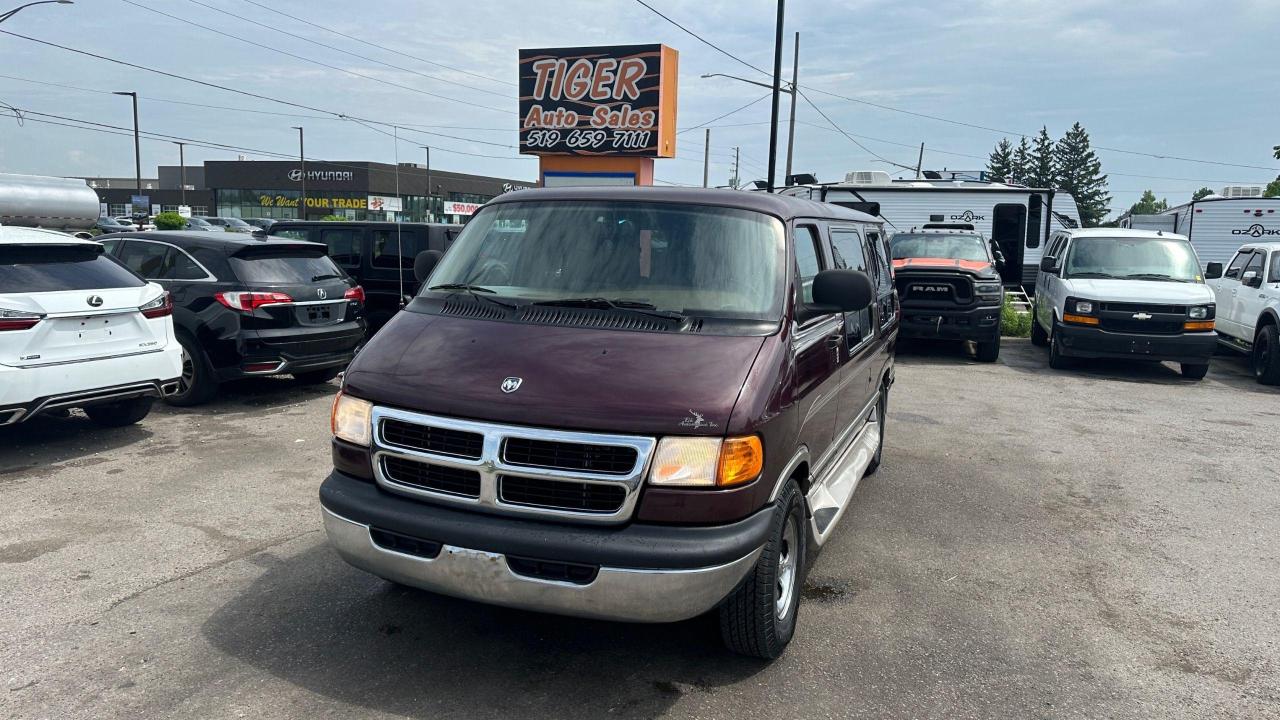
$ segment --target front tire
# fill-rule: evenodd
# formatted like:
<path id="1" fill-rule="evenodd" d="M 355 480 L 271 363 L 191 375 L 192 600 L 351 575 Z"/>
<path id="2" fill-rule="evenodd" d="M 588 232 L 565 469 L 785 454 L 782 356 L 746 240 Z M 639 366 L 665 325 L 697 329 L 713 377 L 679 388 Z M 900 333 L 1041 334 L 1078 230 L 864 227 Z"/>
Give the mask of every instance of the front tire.
<path id="1" fill-rule="evenodd" d="M 1201 380 L 1207 375 L 1209 368 L 1209 364 L 1196 364 L 1182 363 L 1180 366 L 1181 373 L 1184 378 L 1196 380 Z"/>
<path id="2" fill-rule="evenodd" d="M 1058 370 L 1068 369 L 1070 366 L 1070 361 L 1062 352 L 1060 339 L 1061 335 L 1055 321 L 1053 332 L 1049 339 L 1049 364 L 1050 368 Z"/>
<path id="3" fill-rule="evenodd" d="M 1001 339 L 997 334 L 992 341 L 975 343 L 975 352 L 976 358 L 979 362 L 990 363 L 997 361 L 1000 353 Z"/>
<path id="4" fill-rule="evenodd" d="M 1255 377 L 1259 383 L 1266 385 L 1280 385 L 1280 333 L 1275 325 L 1266 325 L 1258 333 L 1254 343 L 1252 361 Z"/>
<path id="5" fill-rule="evenodd" d="M 722 637 L 726 646 L 735 653 L 771 660 L 780 656 L 794 635 L 806 560 L 807 536 L 804 520 L 804 503 L 799 486 L 793 478 L 787 481 L 777 501 L 771 532 L 754 568 L 721 605 L 719 612 Z"/>
<path id="6" fill-rule="evenodd" d="M 1032 344 L 1036 346 L 1043 347 L 1048 346 L 1049 342 L 1049 338 L 1048 334 L 1040 324 L 1037 319 L 1035 306 L 1033 304 L 1032 311 L 1032 316 L 1031 339 Z"/>
<path id="7" fill-rule="evenodd" d="M 121 427 L 136 424 L 148 415 L 155 399 L 151 397 L 140 397 L 109 403 L 89 406 L 84 408 L 86 415 L 95 423 L 104 427 Z"/>

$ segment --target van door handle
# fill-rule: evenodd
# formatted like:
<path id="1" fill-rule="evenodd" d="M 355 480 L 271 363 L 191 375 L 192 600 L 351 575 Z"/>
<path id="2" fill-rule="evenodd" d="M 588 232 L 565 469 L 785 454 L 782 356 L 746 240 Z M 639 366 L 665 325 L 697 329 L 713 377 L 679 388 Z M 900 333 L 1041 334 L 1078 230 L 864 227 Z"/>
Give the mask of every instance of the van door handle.
<path id="1" fill-rule="evenodd" d="M 835 361 L 839 364 L 841 356 L 841 336 L 830 336 L 827 340 L 827 345 L 835 354 Z"/>

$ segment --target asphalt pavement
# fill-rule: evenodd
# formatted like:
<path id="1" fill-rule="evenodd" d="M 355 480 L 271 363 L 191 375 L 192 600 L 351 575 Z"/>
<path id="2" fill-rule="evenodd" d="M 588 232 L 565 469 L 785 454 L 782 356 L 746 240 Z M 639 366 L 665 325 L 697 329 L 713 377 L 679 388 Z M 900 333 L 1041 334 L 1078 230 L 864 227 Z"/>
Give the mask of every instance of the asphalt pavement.
<path id="1" fill-rule="evenodd" d="M 327 415 L 334 386 L 304 388 L 274 378 L 231 386 L 210 406 L 186 410 L 159 407 L 140 426 L 104 431 L 77 414 L 0 431 L 0 670 L 0 717 L 9 718 L 434 718 L 1075 718 L 1280 718 L 1280 389 L 1256 386 L 1242 359 L 1221 356 L 1204 382 L 1184 381 L 1173 366 L 1091 362 L 1069 372 L 1049 371 L 1044 350 L 1008 340 L 999 364 L 976 364 L 956 345 L 905 347 L 891 399 L 883 468 L 859 488 L 852 507 L 808 575 L 796 638 L 782 659 L 766 664 L 725 654 L 709 617 L 664 627 L 576 620 L 488 607 L 401 588 L 349 568 L 324 544 L 316 491 L 329 466 Z"/>

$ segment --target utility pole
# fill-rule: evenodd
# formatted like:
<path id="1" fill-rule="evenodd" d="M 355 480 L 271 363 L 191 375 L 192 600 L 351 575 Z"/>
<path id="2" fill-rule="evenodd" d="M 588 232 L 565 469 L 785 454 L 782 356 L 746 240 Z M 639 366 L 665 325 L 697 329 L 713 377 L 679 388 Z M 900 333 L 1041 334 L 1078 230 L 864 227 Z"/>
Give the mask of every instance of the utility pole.
<path id="1" fill-rule="evenodd" d="M 916 179 L 918 180 L 922 178 L 922 166 L 924 147 L 923 141 L 920 146 L 918 161 L 916 168 Z"/>
<path id="2" fill-rule="evenodd" d="M 185 177 L 184 142 L 174 142 L 179 147 L 180 159 L 180 179 L 181 197 L 180 204 L 184 206 L 186 205 L 185 197 L 186 187 Z"/>
<path id="3" fill-rule="evenodd" d="M 142 191 L 140 153 L 140 138 L 137 99 L 137 92 L 114 92 L 113 94 L 124 96 L 131 96 L 132 102 L 134 129 L 135 163 L 136 195 L 141 197 Z M 143 228 L 143 220 L 139 218 L 136 220 L 140 230 Z"/>
<path id="4" fill-rule="evenodd" d="M 789 178 L 793 173 L 793 157 L 796 117 L 797 97 L 799 93 L 798 86 L 798 69 L 800 33 L 796 31 L 795 36 L 794 50 L 793 73 L 791 84 L 791 95 L 788 142 L 784 182 L 789 184 Z"/>
<path id="5" fill-rule="evenodd" d="M 431 184 L 431 179 L 430 146 L 418 146 L 426 151 L 426 156 L 427 206 L 426 222 L 432 222 L 433 214 L 433 200 Z"/>
<path id="6" fill-rule="evenodd" d="M 740 185 L 740 172 L 739 168 L 740 156 L 740 147 L 736 146 L 734 148 L 734 167 L 732 180 L 731 184 L 734 190 L 739 189 Z"/>
<path id="7" fill-rule="evenodd" d="M 299 154 L 301 166 L 301 196 L 299 204 L 298 218 L 302 220 L 306 220 L 306 174 L 304 143 L 304 131 L 302 126 L 290 126 L 298 131 L 299 143 Z"/>
<path id="8" fill-rule="evenodd" d="M 780 93 L 785 0 L 778 0 L 775 39 L 771 110 L 770 136 L 767 179 L 767 191 L 773 193 L 775 188 Z"/>
<path id="9" fill-rule="evenodd" d="M 706 188 L 709 186 L 709 166 L 711 129 L 707 128 L 705 131 L 704 142 L 704 160 L 703 187 Z"/>

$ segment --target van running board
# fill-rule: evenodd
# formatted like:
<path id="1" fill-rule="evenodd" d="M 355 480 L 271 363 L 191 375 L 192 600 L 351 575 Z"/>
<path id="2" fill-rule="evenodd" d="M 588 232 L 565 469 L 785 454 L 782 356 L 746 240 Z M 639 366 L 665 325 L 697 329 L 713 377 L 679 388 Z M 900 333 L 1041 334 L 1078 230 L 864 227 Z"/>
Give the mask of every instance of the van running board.
<path id="1" fill-rule="evenodd" d="M 806 499 L 812 515 L 810 523 L 814 541 L 820 546 L 824 543 L 849 504 L 856 489 L 880 442 L 880 423 L 868 421 L 858 435 L 837 460 L 833 468 L 821 483 L 810 489 Z"/>

